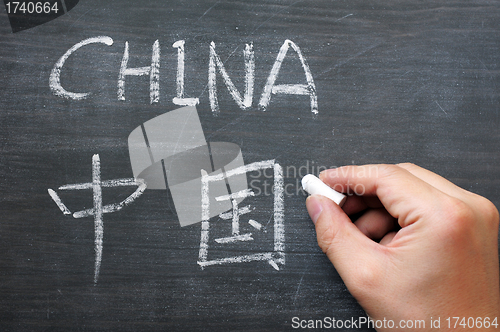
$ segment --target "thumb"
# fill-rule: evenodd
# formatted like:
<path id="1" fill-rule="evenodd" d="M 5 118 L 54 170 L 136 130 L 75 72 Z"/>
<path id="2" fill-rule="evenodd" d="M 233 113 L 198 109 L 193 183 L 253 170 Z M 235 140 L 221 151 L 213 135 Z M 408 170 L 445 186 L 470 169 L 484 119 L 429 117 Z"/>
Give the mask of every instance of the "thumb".
<path id="1" fill-rule="evenodd" d="M 323 196 L 317 195 L 307 197 L 306 206 L 310 216 L 315 224 L 318 244 L 322 250 L 328 257 L 348 287 L 359 280 L 360 274 L 366 273 L 370 274 L 370 270 L 374 270 L 381 260 L 382 251 L 380 245 L 367 237 L 355 226 L 347 215 L 339 206 L 329 199 Z"/>

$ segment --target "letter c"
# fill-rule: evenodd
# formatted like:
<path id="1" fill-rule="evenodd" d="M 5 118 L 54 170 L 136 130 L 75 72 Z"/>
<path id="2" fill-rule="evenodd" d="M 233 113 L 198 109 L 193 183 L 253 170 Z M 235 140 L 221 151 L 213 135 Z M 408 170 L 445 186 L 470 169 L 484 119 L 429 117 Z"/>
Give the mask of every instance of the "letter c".
<path id="1" fill-rule="evenodd" d="M 49 80 L 49 86 L 52 91 L 55 95 L 69 99 L 80 100 L 85 99 L 91 93 L 81 93 L 69 92 L 64 89 L 61 85 L 60 80 L 60 73 L 63 66 L 65 62 L 71 54 L 77 50 L 81 47 L 93 43 L 102 43 L 111 46 L 113 43 L 113 39 L 109 37 L 105 36 L 99 36 L 86 39 L 76 44 L 67 51 L 56 63 L 50 75 Z"/>

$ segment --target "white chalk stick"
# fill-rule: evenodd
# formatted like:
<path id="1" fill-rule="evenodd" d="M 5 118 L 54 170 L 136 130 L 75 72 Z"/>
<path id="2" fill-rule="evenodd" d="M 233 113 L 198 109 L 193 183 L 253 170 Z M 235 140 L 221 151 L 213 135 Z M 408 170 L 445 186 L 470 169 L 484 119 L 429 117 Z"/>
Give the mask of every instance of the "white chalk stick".
<path id="1" fill-rule="evenodd" d="M 306 174 L 302 179 L 301 183 L 304 190 L 311 195 L 318 194 L 326 197 L 330 199 L 334 202 L 341 207 L 344 203 L 347 197 L 331 188 L 318 178 L 311 174 Z"/>

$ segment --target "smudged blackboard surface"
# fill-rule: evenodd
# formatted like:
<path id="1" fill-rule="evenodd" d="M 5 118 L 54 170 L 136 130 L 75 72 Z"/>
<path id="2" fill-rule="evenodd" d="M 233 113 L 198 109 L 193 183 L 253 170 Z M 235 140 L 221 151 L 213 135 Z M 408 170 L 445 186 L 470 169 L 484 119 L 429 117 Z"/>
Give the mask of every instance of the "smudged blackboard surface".
<path id="1" fill-rule="evenodd" d="M 460 186 L 500 204 L 500 106 L 499 74 L 500 52 L 500 4 L 495 1 L 272 1 L 82 1 L 65 15 L 36 27 L 13 34 L 5 11 L 0 14 L 0 212 L 0 324 L 2 331 L 212 331 L 216 330 L 269 331 L 292 330 L 292 318 L 321 319 L 328 316 L 343 320 L 365 315 L 316 243 L 315 233 L 304 206 L 304 196 L 298 189 L 299 174 L 316 173 L 318 168 L 351 164 L 412 162 L 439 173 Z M 210 266 L 202 270 L 197 263 L 200 243 L 200 223 L 180 228 L 169 191 L 149 190 L 122 211 L 104 214 L 103 258 L 98 282 L 94 284 L 94 219 L 63 215 L 46 191 L 66 184 L 92 182 L 92 155 L 100 154 L 102 180 L 133 177 L 126 138 L 134 129 L 150 119 L 179 107 L 171 101 L 177 94 L 178 49 L 172 46 L 177 40 L 185 40 L 185 98 L 199 98 L 197 110 L 207 142 L 231 142 L 239 146 L 246 164 L 274 158 L 284 169 L 285 261 L 278 271 L 264 261 Z M 298 46 L 313 76 L 319 114 L 313 114 L 309 95 L 273 95 L 265 111 L 257 107 L 278 52 L 287 39 Z M 237 89 L 243 94 L 245 84 L 244 51 L 247 43 L 253 46 L 255 61 L 255 82 L 252 106 L 244 111 L 236 104 L 217 71 L 218 115 L 212 111 L 207 85 L 211 42 Z M 158 102 L 151 103 L 148 76 L 126 77 L 125 100 L 117 100 L 117 85 L 126 42 L 129 46 L 129 67 L 150 66 L 154 41 L 160 46 Z M 60 83 L 67 91 L 92 93 L 84 100 L 67 99 L 52 93 L 48 79 L 57 61 L 75 44 L 96 36 L 109 36 L 114 44 L 88 44 L 69 56 L 60 73 Z M 297 53 L 290 47 L 275 84 L 306 84 L 306 77 Z M 71 211 L 92 208 L 92 191 L 59 192 Z M 123 187 L 103 190 L 104 205 L 121 201 L 134 191 Z M 266 225 L 270 216 L 268 208 L 254 209 L 252 218 Z M 272 196 L 261 193 L 258 204 L 272 202 Z M 266 243 L 255 241 L 256 246 L 243 249 L 259 251 Z M 266 176 L 253 183 L 262 188 Z"/>

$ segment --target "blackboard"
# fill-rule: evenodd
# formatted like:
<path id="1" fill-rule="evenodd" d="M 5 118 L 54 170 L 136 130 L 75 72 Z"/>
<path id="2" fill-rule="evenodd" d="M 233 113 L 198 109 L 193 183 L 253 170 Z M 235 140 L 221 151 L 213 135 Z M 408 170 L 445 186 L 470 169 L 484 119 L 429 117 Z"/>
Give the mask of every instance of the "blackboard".
<path id="1" fill-rule="evenodd" d="M 292 319 L 350 318 L 366 316 L 317 245 L 314 230 L 304 205 L 305 196 L 298 185 L 301 176 L 326 167 L 354 164 L 412 162 L 429 169 L 500 206 L 500 73 L 500 2 L 484 0 L 420 1 L 287 1 L 103 1 L 81 0 L 70 11 L 44 24 L 13 33 L 5 7 L 0 14 L 0 212 L 0 324 L 2 331 L 293 331 Z M 249 213 L 240 216 L 240 231 L 254 233 L 254 240 L 208 247 L 210 257 L 219 259 L 270 252 L 273 258 L 200 266 L 201 219 L 182 228 L 170 189 L 146 189 L 141 193 L 131 165 L 129 135 L 137 128 L 148 132 L 146 122 L 183 107 L 193 102 L 206 142 L 223 142 L 239 148 L 245 165 L 269 160 L 271 168 L 246 174 L 248 187 L 262 191 L 239 201 L 239 209 L 249 205 Z M 95 192 L 102 190 L 102 208 L 124 201 L 137 190 L 139 195 L 116 211 L 101 211 L 102 253 L 97 270 Z M 277 176 L 275 164 L 281 166 L 282 174 L 282 236 L 281 247 L 275 245 L 276 195 L 270 190 Z M 233 236 L 232 221 L 215 216 L 209 220 L 210 230 Z M 118 179 L 130 179 L 129 186 L 104 187 L 101 183 Z M 234 87 L 234 98 L 221 71 L 222 66 Z M 65 185 L 87 183 L 86 189 L 64 189 Z M 57 197 L 70 213 L 65 215 L 53 199 Z M 249 82 L 253 82 L 253 94 L 245 101 L 245 88 L 250 91 Z M 75 219 L 73 213 L 87 209 L 87 214 Z"/>

